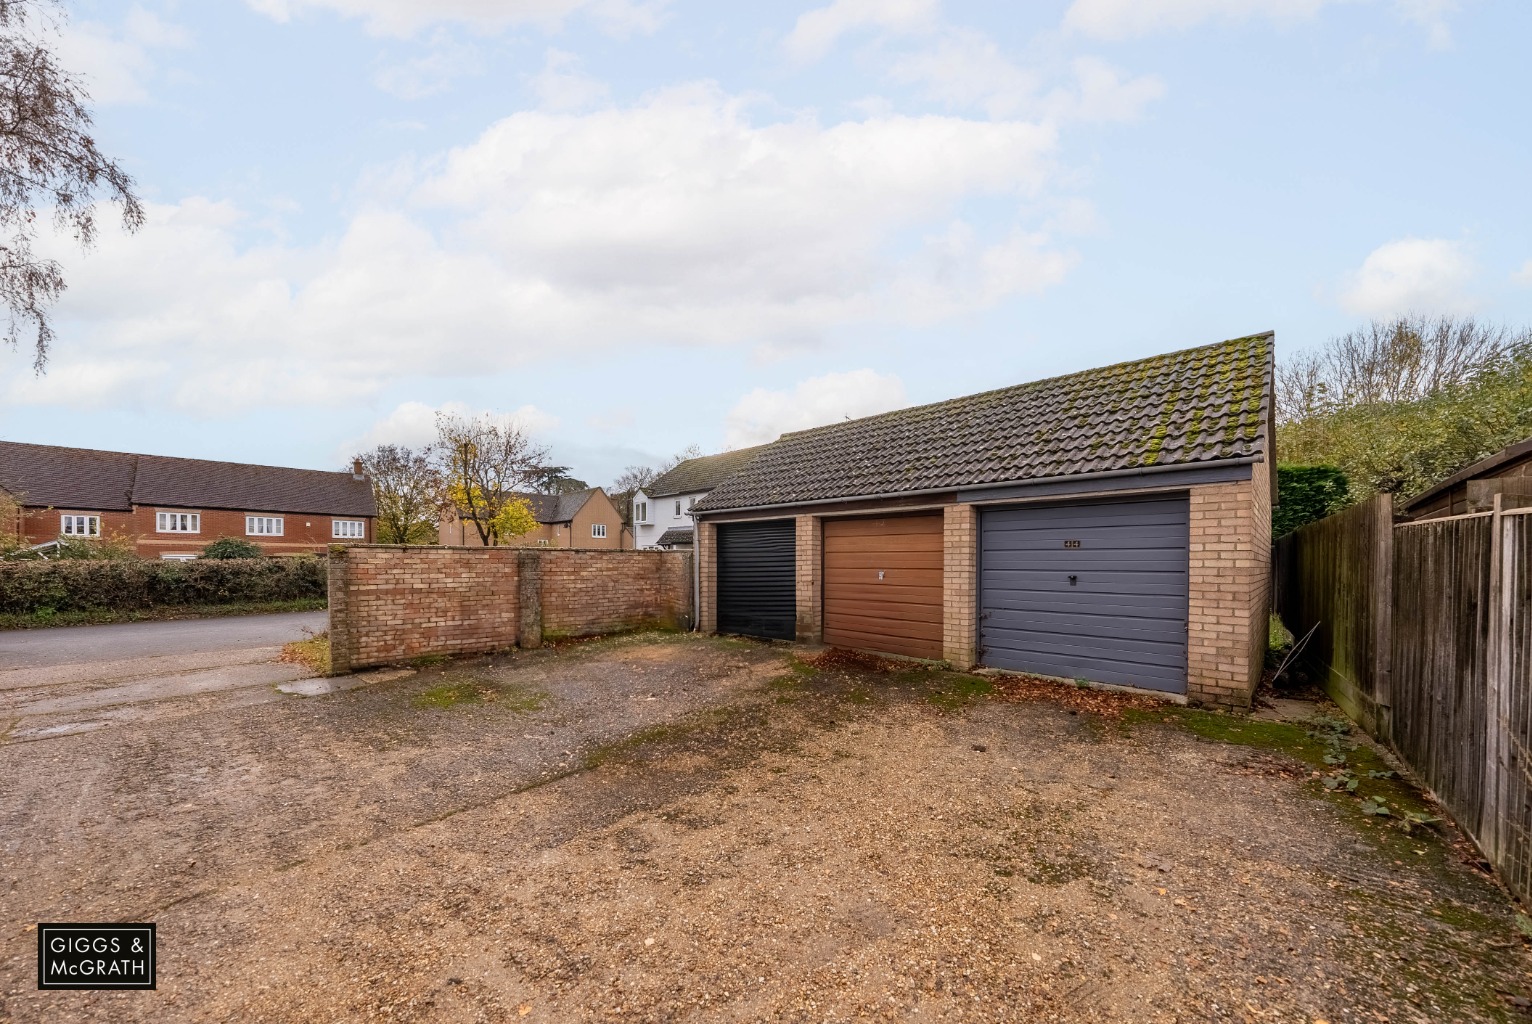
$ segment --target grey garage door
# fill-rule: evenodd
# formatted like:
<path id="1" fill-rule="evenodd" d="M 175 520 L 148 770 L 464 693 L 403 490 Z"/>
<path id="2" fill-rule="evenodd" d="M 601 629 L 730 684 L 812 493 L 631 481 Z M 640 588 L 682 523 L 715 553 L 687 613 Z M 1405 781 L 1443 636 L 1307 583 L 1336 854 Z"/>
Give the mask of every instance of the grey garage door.
<path id="1" fill-rule="evenodd" d="M 717 618 L 719 632 L 790 640 L 795 638 L 796 616 L 795 553 L 795 520 L 782 520 L 721 525 L 717 529 Z"/>
<path id="2" fill-rule="evenodd" d="M 1180 693 L 1186 692 L 1189 553 L 1189 510 L 1186 496 L 1082 504 L 1038 506 L 984 511 L 981 518 L 980 639 L 982 663 L 992 667 Z"/>

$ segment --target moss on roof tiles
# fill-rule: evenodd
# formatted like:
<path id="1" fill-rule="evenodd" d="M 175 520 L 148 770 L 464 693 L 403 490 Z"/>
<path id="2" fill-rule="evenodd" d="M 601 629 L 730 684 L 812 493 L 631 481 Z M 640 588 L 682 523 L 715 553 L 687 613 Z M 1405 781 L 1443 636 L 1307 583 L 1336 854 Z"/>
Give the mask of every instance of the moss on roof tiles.
<path id="1" fill-rule="evenodd" d="M 788 434 L 726 480 L 696 507 L 700 511 L 847 498 L 865 495 L 975 486 L 1116 469 L 1191 464 L 1244 455 L 1263 456 L 1267 450 L 1266 423 L 1271 400 L 1272 335 L 1267 333 Z"/>

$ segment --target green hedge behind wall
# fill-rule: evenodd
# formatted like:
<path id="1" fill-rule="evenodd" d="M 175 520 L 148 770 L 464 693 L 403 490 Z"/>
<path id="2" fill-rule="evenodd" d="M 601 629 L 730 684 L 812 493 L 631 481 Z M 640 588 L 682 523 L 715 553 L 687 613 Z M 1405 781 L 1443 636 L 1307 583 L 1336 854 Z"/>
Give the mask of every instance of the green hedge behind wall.
<path id="1" fill-rule="evenodd" d="M 99 610 L 134 611 L 158 607 L 280 602 L 327 597 L 327 562 L 321 558 L 293 558 L 173 561 L 169 560 L 122 560 L 118 561 L 56 560 L 0 563 L 0 613 L 31 614 L 45 608 L 58 612 Z"/>
<path id="2" fill-rule="evenodd" d="M 1278 502 L 1273 511 L 1273 538 L 1281 537 L 1311 522 L 1328 517 L 1352 504 L 1347 477 L 1338 467 L 1325 465 L 1278 465 Z"/>

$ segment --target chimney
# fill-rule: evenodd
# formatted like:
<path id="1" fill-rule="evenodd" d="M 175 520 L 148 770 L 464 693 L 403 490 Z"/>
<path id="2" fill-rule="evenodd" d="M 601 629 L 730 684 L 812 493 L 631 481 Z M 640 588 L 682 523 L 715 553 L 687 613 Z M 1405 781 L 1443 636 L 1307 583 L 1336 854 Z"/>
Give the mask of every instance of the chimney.
<path id="1" fill-rule="evenodd" d="M 363 464 L 360 458 L 353 459 L 352 475 L 355 480 L 362 480 L 366 479 L 363 469 Z"/>

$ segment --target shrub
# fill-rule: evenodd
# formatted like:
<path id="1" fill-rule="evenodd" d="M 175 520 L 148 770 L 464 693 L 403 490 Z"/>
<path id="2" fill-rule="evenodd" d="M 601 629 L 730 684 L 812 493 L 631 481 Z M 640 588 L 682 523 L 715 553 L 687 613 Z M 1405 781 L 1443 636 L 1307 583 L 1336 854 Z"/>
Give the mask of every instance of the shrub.
<path id="1" fill-rule="evenodd" d="M 253 559 L 263 557 L 263 552 L 257 544 L 241 538 L 229 537 L 222 537 L 205 546 L 200 555 L 204 559 Z"/>
<path id="2" fill-rule="evenodd" d="M 1278 504 L 1272 511 L 1273 537 L 1280 537 L 1305 525 L 1340 511 L 1351 503 L 1348 479 L 1343 471 L 1336 467 L 1325 465 L 1278 465 Z"/>
<path id="3" fill-rule="evenodd" d="M 59 538 L 58 548 L 49 557 L 70 560 L 90 561 L 135 560 L 139 558 L 134 541 L 130 538 L 118 536 L 91 540 L 78 540 Z"/>
<path id="4" fill-rule="evenodd" d="M 323 598 L 327 595 L 327 562 L 316 557 L 273 559 L 201 559 L 192 561 L 146 560 L 53 560 L 0 563 L 0 613 L 31 614 L 48 607 L 58 612 L 99 610 L 130 611 L 175 606 L 263 603 Z"/>

